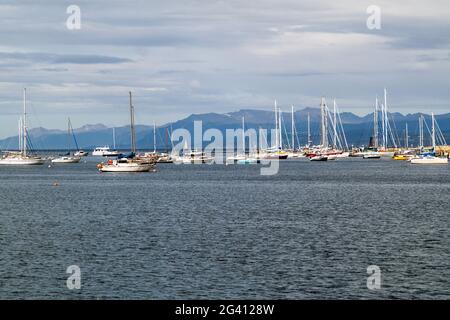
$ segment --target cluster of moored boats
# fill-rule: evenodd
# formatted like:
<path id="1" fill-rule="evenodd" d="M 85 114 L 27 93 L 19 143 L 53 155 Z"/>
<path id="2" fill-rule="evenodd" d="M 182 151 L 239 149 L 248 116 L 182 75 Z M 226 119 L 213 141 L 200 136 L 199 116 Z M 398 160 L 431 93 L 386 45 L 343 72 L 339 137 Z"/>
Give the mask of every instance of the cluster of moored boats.
<path id="1" fill-rule="evenodd" d="M 378 116 L 379 112 L 377 102 L 374 115 L 374 137 L 370 147 L 349 150 L 342 124 L 338 125 L 340 117 L 334 101 L 334 120 L 330 115 L 323 98 L 321 104 L 322 123 L 321 128 L 321 144 L 317 146 L 312 146 L 311 139 L 309 117 L 308 118 L 308 144 L 304 147 L 295 149 L 294 136 L 294 113 L 292 107 L 292 149 L 283 150 L 281 123 L 282 119 L 280 110 L 275 101 L 275 142 L 272 147 L 249 152 L 245 147 L 245 134 L 242 134 L 243 149 L 231 155 L 225 154 L 225 160 L 223 154 L 207 155 L 204 151 L 192 150 L 186 145 L 180 154 L 160 153 L 156 152 L 156 139 L 154 142 L 155 148 L 153 152 L 137 153 L 135 140 L 134 107 L 132 101 L 132 96 L 130 91 L 129 96 L 131 139 L 131 152 L 124 153 L 108 146 L 98 147 L 93 150 L 91 156 L 107 157 L 108 160 L 98 163 L 97 168 L 102 172 L 146 172 L 155 170 L 155 164 L 162 163 L 203 164 L 208 163 L 243 164 L 253 164 L 260 163 L 264 160 L 280 160 L 302 158 L 306 158 L 312 161 L 330 161 L 347 158 L 358 157 L 365 159 L 380 159 L 387 156 L 399 161 L 408 161 L 414 164 L 449 164 L 448 151 L 438 156 L 436 142 L 436 127 L 438 127 L 433 113 L 431 134 L 432 146 L 428 148 L 423 148 L 423 135 L 420 139 L 422 146 L 414 149 L 387 148 L 389 122 L 387 118 L 387 108 L 382 106 L 383 124 L 381 148 L 378 139 Z M 74 154 L 68 149 L 66 153 L 56 157 L 44 158 L 30 154 L 27 147 L 29 140 L 27 134 L 26 89 L 23 91 L 23 116 L 20 122 L 19 151 L 4 152 L 0 160 L 0 165 L 41 165 L 48 161 L 55 164 L 64 164 L 79 163 L 82 158 L 89 155 L 88 151 L 80 150 L 70 120 L 68 120 L 68 146 L 70 145 L 69 140 L 73 138 L 76 148 Z M 328 121 L 331 121 L 333 127 L 331 135 L 334 140 L 330 144 L 328 140 Z M 242 132 L 245 133 L 245 122 L 242 118 Z"/>

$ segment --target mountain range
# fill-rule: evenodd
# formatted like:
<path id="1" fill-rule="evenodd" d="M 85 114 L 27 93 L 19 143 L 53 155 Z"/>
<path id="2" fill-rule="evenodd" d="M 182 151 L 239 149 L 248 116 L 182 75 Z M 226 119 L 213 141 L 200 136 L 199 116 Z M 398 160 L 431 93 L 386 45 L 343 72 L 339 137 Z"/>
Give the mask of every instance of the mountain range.
<path id="1" fill-rule="evenodd" d="M 271 130 L 274 126 L 274 111 L 246 109 L 223 114 L 215 113 L 193 114 L 183 119 L 156 127 L 156 149 L 161 150 L 167 149 L 170 144 L 169 132 L 179 128 L 184 128 L 193 133 L 194 121 L 202 121 L 203 132 L 210 128 L 217 128 L 224 133 L 226 129 L 238 129 L 242 127 L 242 117 L 244 117 L 246 129 L 252 128 L 256 129 L 261 128 Z M 367 145 L 373 132 L 373 113 L 362 117 L 349 112 L 345 112 L 340 115 L 349 146 L 356 146 Z M 71 149 L 75 149 L 74 139 L 68 137 L 66 130 L 48 129 L 39 127 L 27 130 L 33 147 L 37 150 L 63 150 L 68 148 L 68 140 Z M 89 124 L 73 130 L 79 147 L 87 150 L 106 145 L 113 146 L 113 128 L 100 124 Z M 431 115 L 419 113 L 405 115 L 398 113 L 390 113 L 391 124 L 400 144 L 404 144 L 406 123 L 408 127 L 410 145 L 417 145 L 419 132 L 419 116 L 423 114 L 429 127 L 431 128 Z M 307 119 L 309 114 L 311 121 L 311 136 L 314 144 L 318 144 L 320 140 L 320 125 L 321 117 L 319 108 L 305 108 L 294 113 L 294 119 L 297 135 L 296 144 L 306 145 L 307 141 Z M 153 126 L 147 125 L 136 125 L 137 149 L 153 149 Z M 115 137 L 117 149 L 129 149 L 130 141 L 130 126 L 115 127 Z M 447 141 L 450 141 L 450 113 L 435 116 Z M 282 113 L 284 143 L 287 144 L 291 136 L 291 113 Z M 0 150 L 11 150 L 18 149 L 18 136 L 13 136 L 0 140 Z M 425 142 L 429 144 L 430 138 L 425 128 Z"/>

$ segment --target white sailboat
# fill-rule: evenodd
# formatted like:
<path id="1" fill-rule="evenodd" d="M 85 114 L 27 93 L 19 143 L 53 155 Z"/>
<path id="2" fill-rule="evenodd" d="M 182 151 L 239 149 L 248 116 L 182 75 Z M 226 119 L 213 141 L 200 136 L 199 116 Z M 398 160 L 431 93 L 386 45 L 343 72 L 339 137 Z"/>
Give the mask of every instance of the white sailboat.
<path id="1" fill-rule="evenodd" d="M 129 91 L 130 111 L 130 118 L 131 140 L 131 153 L 127 156 L 119 156 L 118 159 L 110 159 L 106 164 L 102 163 L 98 164 L 98 169 L 102 172 L 147 172 L 154 168 L 154 162 L 147 160 L 143 160 L 136 158 L 136 143 L 134 121 L 134 108 L 132 104 L 132 95 Z"/>
<path id="2" fill-rule="evenodd" d="M 27 138 L 27 123 L 26 92 L 26 87 L 23 90 L 23 116 L 22 121 L 20 125 L 19 143 L 20 147 L 20 152 L 7 152 L 4 156 L 0 158 L 0 165 L 41 165 L 46 161 L 40 157 L 34 156 L 30 156 L 27 152 L 28 139 Z"/>
<path id="3" fill-rule="evenodd" d="M 275 119 L 275 145 L 271 149 L 267 150 L 260 155 L 260 159 L 274 160 L 278 159 L 279 160 L 283 159 L 287 159 L 289 155 L 283 150 L 282 139 L 281 125 L 282 117 L 281 109 L 277 105 L 276 99 L 274 103 Z"/>
<path id="4" fill-rule="evenodd" d="M 233 163 L 244 164 L 248 162 L 246 162 L 247 156 L 246 158 L 245 141 L 245 119 L 246 118 L 242 117 L 242 153 L 240 154 L 238 153 L 234 155 L 227 158 L 227 163 Z"/>
<path id="5" fill-rule="evenodd" d="M 433 150 L 433 154 L 427 154 L 416 157 L 411 159 L 411 164 L 448 164 L 449 162 L 448 158 L 438 157 L 435 156 L 436 146 L 436 122 L 435 117 L 433 112 L 432 115 L 432 138 Z"/>
<path id="6" fill-rule="evenodd" d="M 75 163 L 79 163 L 81 159 L 81 157 L 77 156 L 71 156 L 70 153 L 70 144 L 69 142 L 71 137 L 71 133 L 73 134 L 73 132 L 71 132 L 71 125 L 70 118 L 68 120 L 68 150 L 67 154 L 61 156 L 57 158 L 51 160 L 52 163 L 60 163 L 64 164 Z"/>

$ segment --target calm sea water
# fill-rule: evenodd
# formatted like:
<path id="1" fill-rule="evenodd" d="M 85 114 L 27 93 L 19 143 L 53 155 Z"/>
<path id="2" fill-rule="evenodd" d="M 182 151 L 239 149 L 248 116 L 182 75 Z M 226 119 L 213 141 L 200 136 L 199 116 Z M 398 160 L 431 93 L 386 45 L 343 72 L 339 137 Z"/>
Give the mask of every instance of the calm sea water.
<path id="1" fill-rule="evenodd" d="M 128 299 L 179 299 L 202 298 L 218 299 L 263 298 L 279 299 L 358 298 L 368 299 L 389 298 L 422 298 L 427 299 L 450 298 L 450 166 L 413 166 L 407 163 L 382 160 L 349 159 L 333 162 L 283 161 L 278 176 L 260 176 L 258 165 L 239 166 L 197 165 L 159 165 L 157 173 L 135 174 L 113 174 L 97 173 L 93 159 L 88 159 L 86 164 L 14 168 L 0 167 L 0 298 L 87 299 L 123 298 Z M 66 268 L 70 265 L 79 265 L 82 273 L 82 290 L 69 290 L 66 286 Z M 366 288 L 368 265 L 380 266 L 382 274 L 382 289 L 375 292 Z"/>

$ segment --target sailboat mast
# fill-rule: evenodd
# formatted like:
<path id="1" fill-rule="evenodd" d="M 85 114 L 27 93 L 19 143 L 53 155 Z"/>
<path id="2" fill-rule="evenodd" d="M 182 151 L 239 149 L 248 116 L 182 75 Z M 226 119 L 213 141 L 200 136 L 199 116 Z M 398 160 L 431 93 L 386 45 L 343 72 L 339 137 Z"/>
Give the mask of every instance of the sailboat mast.
<path id="1" fill-rule="evenodd" d="M 310 124 L 311 120 L 310 118 L 310 114 L 308 111 L 307 119 L 308 135 L 308 147 L 310 147 L 312 143 L 311 138 L 311 129 Z"/>
<path id="2" fill-rule="evenodd" d="M 283 149 L 282 140 L 282 133 L 281 126 L 282 116 L 282 112 L 280 108 L 278 114 L 279 115 L 279 119 L 278 123 L 279 131 L 278 138 L 279 136 L 279 145 L 278 143 L 279 149 Z"/>
<path id="3" fill-rule="evenodd" d="M 384 130 L 384 134 L 383 132 L 384 138 L 384 148 L 387 149 L 388 145 L 388 116 L 387 97 L 387 91 L 385 87 L 384 90 L 384 117 L 383 122 L 384 120 L 384 127 L 383 125 Z"/>
<path id="4" fill-rule="evenodd" d="M 20 117 L 18 123 L 18 129 L 19 147 L 20 152 L 22 152 L 23 151 L 22 146 L 23 141 L 22 140 L 22 117 Z"/>
<path id="5" fill-rule="evenodd" d="M 245 143 L 245 120 L 243 115 L 242 120 L 242 141 L 243 155 L 245 155 L 246 148 Z"/>
<path id="6" fill-rule="evenodd" d="M 130 113 L 130 121 L 131 139 L 131 150 L 134 154 L 136 151 L 135 132 L 134 123 L 134 108 L 132 104 L 132 94 L 130 90 L 129 95 Z"/>
<path id="7" fill-rule="evenodd" d="M 275 106 L 275 138 L 276 142 L 275 143 L 275 147 L 278 151 L 278 144 L 279 140 L 278 135 L 278 115 L 277 102 L 276 99 L 274 104 Z"/>
<path id="8" fill-rule="evenodd" d="M 424 147 L 424 126 L 423 119 L 424 121 L 423 115 L 420 115 L 419 118 L 419 147 L 422 148 Z"/>
<path id="9" fill-rule="evenodd" d="M 378 97 L 376 97 L 375 105 L 374 118 L 374 147 L 377 148 L 378 148 L 379 144 L 378 131 Z"/>
<path id="10" fill-rule="evenodd" d="M 70 118 L 68 118 L 68 124 L 67 139 L 67 152 L 71 153 L 70 152 L 70 135 L 71 133 L 70 128 L 71 124 L 70 122 Z"/>
<path id="11" fill-rule="evenodd" d="M 292 146 L 292 150 L 295 151 L 295 147 L 294 132 L 295 128 L 294 121 L 294 107 L 292 104 L 291 109 L 291 134 Z"/>
<path id="12" fill-rule="evenodd" d="M 156 124 L 154 120 L 153 125 L 153 141 L 154 149 L 153 153 L 156 153 Z"/>
<path id="13" fill-rule="evenodd" d="M 26 114 L 27 116 L 26 109 L 26 88 L 24 88 L 23 91 L 23 123 L 22 127 L 23 133 L 23 156 L 26 157 L 27 155 L 27 123 Z"/>
<path id="14" fill-rule="evenodd" d="M 409 148 L 409 136 L 408 123 L 406 123 L 405 134 L 406 132 L 405 143 L 406 141 L 405 145 L 406 143 L 406 148 Z"/>
<path id="15" fill-rule="evenodd" d="M 115 127 L 112 128 L 113 140 L 113 149 L 116 150 L 116 138 L 115 131 Z"/>
<path id="16" fill-rule="evenodd" d="M 432 115 L 432 141 L 433 151 L 435 151 L 436 147 L 436 140 L 435 123 L 435 117 L 433 112 Z"/>
<path id="17" fill-rule="evenodd" d="M 322 147 L 327 149 L 328 145 L 327 126 L 327 114 L 326 109 L 325 100 L 323 97 L 321 100 L 321 123 Z"/>
<path id="18" fill-rule="evenodd" d="M 336 149 L 337 149 L 337 114 L 336 101 L 334 98 L 333 103 L 333 107 L 334 117 L 333 121 L 334 121 L 333 127 L 334 129 L 333 144 L 333 148 Z"/>

